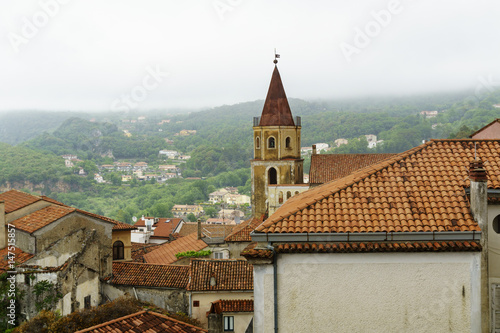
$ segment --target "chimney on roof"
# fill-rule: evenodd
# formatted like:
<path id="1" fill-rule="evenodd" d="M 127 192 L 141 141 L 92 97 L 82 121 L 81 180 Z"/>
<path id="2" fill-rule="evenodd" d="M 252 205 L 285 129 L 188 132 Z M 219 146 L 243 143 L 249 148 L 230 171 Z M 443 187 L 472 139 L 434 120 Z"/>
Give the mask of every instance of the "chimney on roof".
<path id="1" fill-rule="evenodd" d="M 482 248 L 480 260 L 481 292 L 480 291 L 481 303 L 481 313 L 485 314 L 481 325 L 488 327 L 487 321 L 489 317 L 490 306 L 489 299 L 489 285 L 488 281 L 489 277 L 488 252 L 488 204 L 487 200 L 488 196 L 487 189 L 487 175 L 482 161 L 476 160 L 471 162 L 469 170 L 470 188 L 470 209 L 475 221 L 477 222 L 481 230 L 481 239 L 480 244 Z"/>
<path id="2" fill-rule="evenodd" d="M 198 219 L 197 222 L 197 238 L 199 241 L 202 237 L 201 224 L 201 219 Z"/>
<path id="3" fill-rule="evenodd" d="M 314 143 L 312 146 L 312 155 L 316 155 L 317 153 L 316 149 L 316 145 Z"/>
<path id="4" fill-rule="evenodd" d="M 7 236 L 5 222 L 6 222 L 5 217 L 5 203 L 4 201 L 0 201 L 0 249 L 2 249 L 6 247 L 7 243 Z"/>

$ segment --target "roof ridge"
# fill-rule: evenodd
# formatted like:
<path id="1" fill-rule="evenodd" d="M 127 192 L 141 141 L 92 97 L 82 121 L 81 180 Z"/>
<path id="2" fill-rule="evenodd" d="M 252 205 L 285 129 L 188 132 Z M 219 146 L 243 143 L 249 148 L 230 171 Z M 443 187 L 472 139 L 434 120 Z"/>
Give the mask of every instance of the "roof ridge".
<path id="1" fill-rule="evenodd" d="M 119 321 L 133 317 L 144 313 L 148 311 L 145 310 L 144 310 L 137 312 L 121 317 L 93 326 L 89 327 L 85 329 L 77 331 L 76 333 L 79 333 L 88 332 L 91 330 L 93 330 L 100 327 L 109 325 L 110 324 L 115 323 Z"/>
<path id="2" fill-rule="evenodd" d="M 365 167 L 356 171 L 350 175 L 330 181 L 308 191 L 302 192 L 305 193 L 311 191 L 319 193 L 303 203 L 295 206 L 295 208 L 285 214 L 280 215 L 278 214 L 281 208 L 286 205 L 281 206 L 268 220 L 258 226 L 255 230 L 259 229 L 259 231 L 266 227 L 270 226 L 279 220 L 283 219 L 292 215 L 316 202 L 325 198 L 339 191 L 347 188 L 391 165 L 396 162 L 416 153 L 433 144 L 436 141 L 429 141 L 407 151 L 395 155 L 377 163 Z M 320 190 L 327 188 L 336 182 L 340 182 L 344 180 L 343 184 L 329 189 L 324 192 Z M 302 194 L 298 194 L 297 196 L 292 196 L 286 203 L 292 203 L 302 196 Z M 350 179 L 350 181 L 346 182 L 344 181 Z"/>

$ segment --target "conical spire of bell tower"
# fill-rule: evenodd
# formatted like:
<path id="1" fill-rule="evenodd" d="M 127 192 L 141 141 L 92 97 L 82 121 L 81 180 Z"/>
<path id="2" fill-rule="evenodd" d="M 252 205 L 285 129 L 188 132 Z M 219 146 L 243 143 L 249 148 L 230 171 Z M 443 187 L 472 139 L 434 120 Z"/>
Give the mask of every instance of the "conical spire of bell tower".
<path id="1" fill-rule="evenodd" d="M 275 67 L 272 76 L 269 88 L 260 120 L 259 126 L 295 126 L 291 111 L 285 92 L 277 66 L 277 61 L 275 58 Z"/>

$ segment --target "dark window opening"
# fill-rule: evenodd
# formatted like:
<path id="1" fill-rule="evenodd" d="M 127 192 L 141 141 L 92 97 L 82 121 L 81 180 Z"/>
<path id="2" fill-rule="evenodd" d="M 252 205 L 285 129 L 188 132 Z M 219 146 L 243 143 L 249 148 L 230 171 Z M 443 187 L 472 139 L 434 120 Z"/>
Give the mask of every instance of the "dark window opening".
<path id="1" fill-rule="evenodd" d="M 277 172 L 275 168 L 270 168 L 268 172 L 268 176 L 269 184 L 277 184 Z"/>
<path id="2" fill-rule="evenodd" d="M 497 234 L 500 233 L 500 215 L 499 215 L 495 217 L 493 221 L 493 228 L 494 230 Z"/>
<path id="3" fill-rule="evenodd" d="M 282 204 L 283 202 L 283 192 L 279 192 L 279 204 Z"/>
<path id="4" fill-rule="evenodd" d="M 287 148 L 291 148 L 291 138 L 289 137 L 287 137 L 285 141 L 285 147 Z"/>
<path id="5" fill-rule="evenodd" d="M 275 148 L 275 141 L 274 137 L 270 137 L 268 141 L 268 148 Z"/>
<path id="6" fill-rule="evenodd" d="M 116 260 L 124 259 L 124 246 L 123 242 L 119 241 L 115 241 L 113 245 L 113 259 Z"/>
<path id="7" fill-rule="evenodd" d="M 289 199 L 292 195 L 290 191 L 288 191 L 287 194 L 287 199 Z"/>
<path id="8" fill-rule="evenodd" d="M 199 307 L 200 305 L 199 301 L 198 300 L 194 300 L 193 303 L 193 307 Z"/>
<path id="9" fill-rule="evenodd" d="M 84 298 L 84 308 L 86 309 L 90 309 L 91 307 L 91 296 L 89 295 L 85 297 Z"/>
<path id="10" fill-rule="evenodd" d="M 260 149 L 260 138 L 258 137 L 256 137 L 256 149 Z"/>

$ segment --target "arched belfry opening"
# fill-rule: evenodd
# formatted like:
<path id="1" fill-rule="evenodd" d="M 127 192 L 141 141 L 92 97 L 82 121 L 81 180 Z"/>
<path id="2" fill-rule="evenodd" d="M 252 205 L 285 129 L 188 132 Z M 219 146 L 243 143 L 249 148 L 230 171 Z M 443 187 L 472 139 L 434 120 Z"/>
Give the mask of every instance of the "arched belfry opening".
<path id="1" fill-rule="evenodd" d="M 277 170 L 273 167 L 271 167 L 268 172 L 268 182 L 270 185 L 275 184 L 277 184 Z"/>

